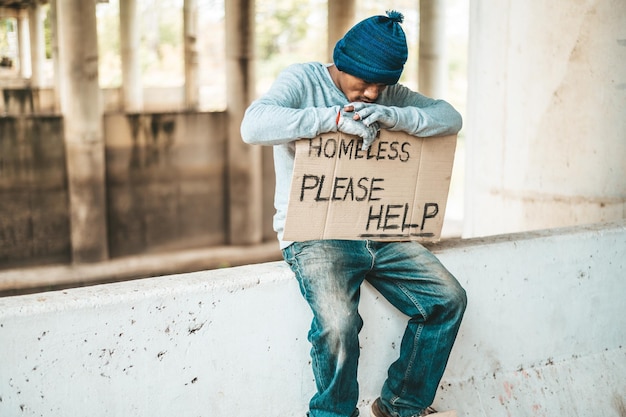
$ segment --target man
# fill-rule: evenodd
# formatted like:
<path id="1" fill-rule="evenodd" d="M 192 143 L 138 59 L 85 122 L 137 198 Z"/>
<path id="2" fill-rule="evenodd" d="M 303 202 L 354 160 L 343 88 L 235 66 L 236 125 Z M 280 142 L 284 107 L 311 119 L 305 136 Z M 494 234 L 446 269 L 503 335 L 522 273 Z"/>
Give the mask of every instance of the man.
<path id="1" fill-rule="evenodd" d="M 379 128 L 402 131 L 417 136 L 433 136 L 455 134 L 460 130 L 462 121 L 458 112 L 445 101 L 428 98 L 397 83 L 409 53 L 401 25 L 404 16 L 392 10 L 385 16 L 370 17 L 355 25 L 334 47 L 333 64 L 309 63 L 292 65 L 280 74 L 268 92 L 247 109 L 240 129 L 245 143 L 274 146 L 276 181 L 274 225 L 285 260 L 294 272 L 303 295 L 314 313 L 309 333 L 313 369 L 317 390 L 309 404 L 309 417 L 353 417 L 359 415 L 357 372 L 359 353 L 358 335 L 363 323 L 357 309 L 361 285 L 365 279 L 399 310 L 410 317 L 402 340 L 399 358 L 390 367 L 379 397 L 371 404 L 372 417 L 414 417 L 432 413 L 431 405 L 444 370 L 466 306 L 466 292 L 434 255 L 417 242 L 381 242 L 366 240 L 324 240 L 293 242 L 283 240 L 283 231 L 293 168 L 295 147 L 294 140 L 315 137 L 321 133 L 338 131 L 360 136 L 365 149 L 374 141 Z"/>

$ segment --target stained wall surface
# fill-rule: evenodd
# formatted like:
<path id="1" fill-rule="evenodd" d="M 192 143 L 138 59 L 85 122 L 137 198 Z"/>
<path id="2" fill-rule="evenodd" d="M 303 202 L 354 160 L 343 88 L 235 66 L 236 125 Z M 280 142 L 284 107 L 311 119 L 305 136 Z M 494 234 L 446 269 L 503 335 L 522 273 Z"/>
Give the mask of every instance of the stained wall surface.
<path id="1" fill-rule="evenodd" d="M 68 415 L 113 416 L 229 416 L 302 417 L 315 388 L 310 363 L 307 333 L 312 316 L 286 263 L 275 262 L 0 299 L 0 416 Z M 468 291 L 469 305 L 434 405 L 442 409 L 455 409 L 461 417 L 526 416 L 625 416 L 626 404 L 626 316 L 624 312 L 626 260 L 626 222 L 448 242 L 431 248 Z M 378 394 L 389 364 L 396 358 L 406 318 L 400 315 L 368 285 L 364 285 L 360 312 L 366 322 L 361 335 L 362 352 L 359 373 L 362 415 L 367 415 L 367 406 Z"/>
<path id="2" fill-rule="evenodd" d="M 65 165 L 65 150 L 63 134 L 63 119 L 57 116 L 29 116 L 0 116 L 0 267 L 14 265 L 26 261 L 35 263 L 46 262 L 68 262 L 70 257 L 70 240 L 69 231 L 67 177 Z"/>
<path id="3" fill-rule="evenodd" d="M 105 116 L 107 199 L 107 205 L 110 253 L 112 257 L 167 250 L 184 249 L 224 244 L 226 239 L 225 220 L 226 216 L 225 193 L 225 119 L 221 113 L 190 113 L 114 114 Z"/>
<path id="4" fill-rule="evenodd" d="M 106 161 L 106 205 L 110 257 L 126 256 L 135 254 L 213 246 L 225 244 L 226 237 L 225 168 L 225 112 L 170 112 L 137 114 L 109 113 L 103 117 Z M 55 115 L 35 115 L 27 113 L 0 116 L 0 269 L 32 265 L 71 262 L 71 248 L 66 157 L 62 116 Z"/>

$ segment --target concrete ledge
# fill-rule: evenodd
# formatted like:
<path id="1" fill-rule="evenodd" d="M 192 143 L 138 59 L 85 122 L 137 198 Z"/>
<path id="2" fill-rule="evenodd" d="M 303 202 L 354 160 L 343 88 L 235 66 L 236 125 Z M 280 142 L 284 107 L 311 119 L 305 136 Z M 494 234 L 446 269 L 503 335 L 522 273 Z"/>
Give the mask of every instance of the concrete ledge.
<path id="1" fill-rule="evenodd" d="M 302 417 L 314 388 L 306 337 L 311 315 L 287 266 L 281 261 L 153 278 L 0 299 L 0 416 L 113 416 Z M 432 248 L 467 289 L 470 304 L 435 404 L 443 409 L 456 409 L 459 416 L 626 416 L 626 315 L 624 311 L 626 259 L 626 222 L 447 243 Z M 361 335 L 362 357 L 359 375 L 363 410 L 377 395 L 389 363 L 395 358 L 405 320 L 366 284 L 360 309 L 366 323 Z"/>
<path id="2" fill-rule="evenodd" d="M 98 284 L 115 282 L 180 273 L 260 263 L 282 259 L 277 242 L 271 242 L 250 246 L 225 246 L 133 256 L 116 258 L 102 262 L 73 265 L 48 265 L 35 267 L 0 270 L 0 296 L 17 295 Z"/>

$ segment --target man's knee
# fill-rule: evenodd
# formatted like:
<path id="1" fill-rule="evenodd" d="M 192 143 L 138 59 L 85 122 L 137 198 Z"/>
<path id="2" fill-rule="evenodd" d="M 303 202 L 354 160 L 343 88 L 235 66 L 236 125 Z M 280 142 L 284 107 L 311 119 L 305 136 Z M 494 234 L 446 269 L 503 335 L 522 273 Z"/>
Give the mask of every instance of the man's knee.
<path id="1" fill-rule="evenodd" d="M 318 315 L 318 320 L 320 336 L 328 340 L 332 344 L 341 345 L 354 338 L 357 337 L 363 325 L 363 320 L 357 311 L 343 311 L 330 309 L 325 311 L 322 315 Z"/>
<path id="2" fill-rule="evenodd" d="M 446 282 L 445 290 L 443 295 L 444 299 L 445 310 L 462 316 L 467 306 L 467 294 L 465 290 L 455 278 L 451 274 L 450 277 Z"/>
<path id="3" fill-rule="evenodd" d="M 466 309 L 468 300 L 467 299 L 467 294 L 464 288 L 458 283 L 450 293 L 449 300 L 449 308 L 456 312 L 459 317 L 462 317 Z"/>

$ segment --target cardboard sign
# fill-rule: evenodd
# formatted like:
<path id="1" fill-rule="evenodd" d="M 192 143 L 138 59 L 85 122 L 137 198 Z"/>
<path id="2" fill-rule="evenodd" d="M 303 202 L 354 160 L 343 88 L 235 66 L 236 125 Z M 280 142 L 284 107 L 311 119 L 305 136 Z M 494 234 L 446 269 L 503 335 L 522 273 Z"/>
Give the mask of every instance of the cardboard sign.
<path id="1" fill-rule="evenodd" d="M 413 240 L 424 241 L 435 241 L 439 239 L 444 217 L 450 182 L 456 144 L 456 135 L 442 137 L 420 138 L 403 133 L 381 130 L 378 138 L 367 151 L 361 150 L 362 139 L 339 132 L 324 134 L 312 139 L 303 139 L 296 142 L 295 160 L 284 234 L 284 240 L 297 241 L 317 239 L 365 239 L 387 241 Z"/>

